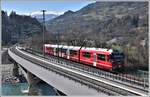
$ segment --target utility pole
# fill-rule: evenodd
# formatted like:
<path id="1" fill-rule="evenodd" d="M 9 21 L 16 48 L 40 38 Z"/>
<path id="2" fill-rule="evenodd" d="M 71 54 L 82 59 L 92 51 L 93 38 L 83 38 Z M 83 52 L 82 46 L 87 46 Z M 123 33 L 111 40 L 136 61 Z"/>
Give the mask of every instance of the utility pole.
<path id="1" fill-rule="evenodd" d="M 45 41 L 44 37 L 45 39 L 45 14 L 46 10 L 42 10 L 43 14 L 43 55 L 45 58 L 45 52 L 44 54 L 45 46 L 44 48 Z"/>
<path id="2" fill-rule="evenodd" d="M 81 45 L 80 49 L 78 51 L 78 62 L 80 62 L 80 51 L 85 44 L 86 44 L 87 40 L 84 39 L 82 44 Z"/>

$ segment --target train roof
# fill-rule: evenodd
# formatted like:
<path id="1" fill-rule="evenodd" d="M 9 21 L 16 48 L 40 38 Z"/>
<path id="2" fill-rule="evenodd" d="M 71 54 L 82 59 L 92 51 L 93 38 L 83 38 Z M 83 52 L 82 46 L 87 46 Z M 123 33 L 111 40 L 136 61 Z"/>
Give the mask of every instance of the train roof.
<path id="1" fill-rule="evenodd" d="M 78 46 L 73 46 L 61 45 L 57 45 L 49 44 L 45 44 L 46 47 L 51 47 L 58 48 L 56 47 L 62 48 L 75 50 L 79 50 L 81 48 Z M 92 50 L 99 51 L 108 52 L 112 53 L 114 51 L 111 49 L 102 48 L 88 47 L 82 47 L 81 50 Z"/>
<path id="2" fill-rule="evenodd" d="M 114 51 L 111 49 L 101 48 L 89 47 L 82 47 L 81 51 L 82 50 L 92 50 L 97 51 L 108 52 L 112 53 Z"/>
<path id="3" fill-rule="evenodd" d="M 51 44 L 44 44 L 44 46 L 49 47 L 51 47 Z"/>

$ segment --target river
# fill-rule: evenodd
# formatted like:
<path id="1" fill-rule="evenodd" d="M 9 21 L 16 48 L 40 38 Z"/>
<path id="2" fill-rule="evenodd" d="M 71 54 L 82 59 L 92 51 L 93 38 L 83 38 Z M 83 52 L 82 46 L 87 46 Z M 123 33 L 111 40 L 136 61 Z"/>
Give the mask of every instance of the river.
<path id="1" fill-rule="evenodd" d="M 15 84 L 2 84 L 2 95 L 7 96 L 16 96 L 14 95 L 20 96 L 27 95 L 29 94 L 26 94 L 21 91 L 29 89 L 28 88 L 28 83 L 17 83 Z M 39 83 L 37 88 L 39 92 L 38 93 L 39 96 L 56 96 L 57 94 L 53 88 L 54 87 L 52 87 L 44 82 L 40 83 Z"/>

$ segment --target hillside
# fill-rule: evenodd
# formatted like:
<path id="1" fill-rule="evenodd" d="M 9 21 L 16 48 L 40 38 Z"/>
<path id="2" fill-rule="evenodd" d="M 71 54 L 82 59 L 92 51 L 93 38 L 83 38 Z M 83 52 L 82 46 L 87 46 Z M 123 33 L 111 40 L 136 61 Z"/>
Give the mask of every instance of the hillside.
<path id="1" fill-rule="evenodd" d="M 7 12 L 2 11 L 2 45 L 4 45 L 15 44 L 15 43 L 23 41 L 28 38 L 34 35 L 35 34 L 40 34 L 42 31 L 42 25 L 38 22 L 36 18 L 33 18 L 29 16 L 21 15 L 16 14 L 16 12 L 11 12 L 11 13 L 8 17 Z"/>
<path id="2" fill-rule="evenodd" d="M 88 40 L 89 42 L 85 45 L 87 46 L 104 47 L 109 47 L 119 49 L 126 53 L 126 64 L 130 64 L 132 65 L 134 64 L 148 66 L 148 54 L 147 56 L 148 50 L 148 3 L 146 2 L 97 2 L 88 5 L 79 10 L 75 12 L 71 11 L 70 10 L 63 14 L 63 15 L 59 16 L 48 22 L 47 26 L 47 30 L 58 37 L 56 38 L 63 43 L 73 45 L 80 45 L 84 40 Z"/>
<path id="3" fill-rule="evenodd" d="M 148 27 L 148 7 L 147 3 L 138 3 L 134 2 L 122 3 L 111 2 L 107 3 L 103 2 L 95 2 L 97 3 L 90 4 L 80 10 L 76 12 L 69 11 L 62 15 L 52 20 L 48 23 L 47 28 L 50 32 L 57 33 L 64 33 L 69 35 L 69 37 L 71 37 L 71 33 L 78 35 L 76 36 L 81 36 L 79 35 L 80 33 L 82 38 L 84 38 L 82 36 L 86 36 L 86 38 L 95 39 L 99 39 L 102 41 L 107 41 L 117 37 L 117 40 L 120 40 L 124 42 L 123 40 L 130 40 L 125 38 L 129 38 L 131 35 L 131 37 L 137 34 L 140 34 L 141 36 L 140 30 L 137 33 L 137 29 L 145 30 L 147 30 L 146 27 Z M 147 32 L 146 31 L 142 31 L 145 32 L 143 37 L 147 36 Z M 74 37 L 73 35 L 72 38 Z M 129 41 L 124 41 L 127 42 Z"/>

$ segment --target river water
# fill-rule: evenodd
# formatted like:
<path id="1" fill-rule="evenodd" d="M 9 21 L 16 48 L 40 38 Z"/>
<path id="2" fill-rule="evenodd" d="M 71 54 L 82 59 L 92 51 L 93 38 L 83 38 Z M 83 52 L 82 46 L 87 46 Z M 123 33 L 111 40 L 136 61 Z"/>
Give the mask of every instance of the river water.
<path id="1" fill-rule="evenodd" d="M 25 94 L 21 91 L 29 89 L 28 88 L 28 83 L 17 83 L 15 84 L 2 84 L 2 95 L 9 96 L 7 95 L 12 96 L 18 95 L 17 96 L 27 95 L 29 94 Z M 57 94 L 53 88 L 54 87 L 52 87 L 44 82 L 40 83 L 39 83 L 37 88 L 39 92 L 38 93 L 39 96 L 56 96 Z"/>
<path id="2" fill-rule="evenodd" d="M 19 95 L 17 96 L 23 95 L 27 95 L 28 94 L 23 94 L 22 91 L 23 90 L 27 90 L 28 86 L 28 84 L 26 83 L 18 83 L 14 84 L 2 84 L 2 95 L 11 95 L 9 96 L 15 95 Z"/>

